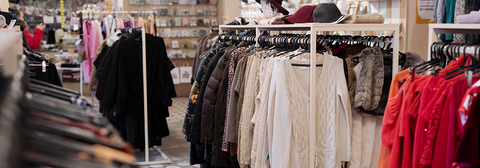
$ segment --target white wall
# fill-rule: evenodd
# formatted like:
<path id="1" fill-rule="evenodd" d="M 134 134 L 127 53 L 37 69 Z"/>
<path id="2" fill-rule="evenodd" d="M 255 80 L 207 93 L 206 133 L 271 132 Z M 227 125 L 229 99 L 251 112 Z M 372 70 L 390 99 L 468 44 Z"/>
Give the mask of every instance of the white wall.
<path id="1" fill-rule="evenodd" d="M 217 8 L 218 19 L 217 19 L 219 24 L 225 24 L 230 22 L 234 20 L 235 17 L 240 17 L 241 15 L 241 11 L 240 0 L 218 0 L 218 4 Z"/>
<path id="2" fill-rule="evenodd" d="M 9 5 L 9 1 L 7 0 L 0 0 L 0 10 L 3 11 L 8 11 Z"/>
<path id="3" fill-rule="evenodd" d="M 429 57 L 428 56 L 428 24 L 416 24 L 416 0 L 408 0 L 407 3 L 408 10 L 407 15 L 407 22 L 406 51 L 408 51 L 416 53 L 425 58 Z"/>

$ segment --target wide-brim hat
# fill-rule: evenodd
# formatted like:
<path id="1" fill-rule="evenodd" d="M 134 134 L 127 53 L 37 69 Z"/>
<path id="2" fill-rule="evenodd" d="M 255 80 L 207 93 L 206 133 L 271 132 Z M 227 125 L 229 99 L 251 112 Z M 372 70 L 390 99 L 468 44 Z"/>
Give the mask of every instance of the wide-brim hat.
<path id="1" fill-rule="evenodd" d="M 316 7 L 314 6 L 303 6 L 292 15 L 288 16 L 285 17 L 284 20 L 289 23 L 304 23 L 313 22 L 313 11 L 314 11 Z"/>
<path id="2" fill-rule="evenodd" d="M 319 23 L 339 23 L 344 20 L 348 18 L 351 15 L 346 15 L 341 13 L 337 6 L 333 3 L 323 3 L 319 5 L 318 5 L 313 12 L 313 21 Z"/>
<path id="3" fill-rule="evenodd" d="M 288 15 L 289 13 L 286 9 L 281 6 L 282 2 L 282 0 L 268 0 L 269 4 L 270 3 L 277 8 L 278 8 L 278 12 L 282 13 L 284 15 Z M 257 3 L 261 4 L 261 0 L 256 0 Z"/>

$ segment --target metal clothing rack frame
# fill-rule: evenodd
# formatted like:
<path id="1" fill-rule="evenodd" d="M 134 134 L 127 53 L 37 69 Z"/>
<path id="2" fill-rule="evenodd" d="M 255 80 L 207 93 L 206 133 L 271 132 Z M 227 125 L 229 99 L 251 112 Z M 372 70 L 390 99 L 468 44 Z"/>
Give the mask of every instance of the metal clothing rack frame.
<path id="1" fill-rule="evenodd" d="M 431 45 L 435 42 L 437 42 L 437 35 L 440 34 L 480 34 L 480 24 L 429 24 L 428 55 L 428 60 L 432 59 L 431 58 Z M 476 49 L 475 47 L 467 46 L 461 46 L 459 50 L 464 52 L 464 48 L 467 54 L 473 54 L 471 55 L 480 54 Z M 443 51 L 446 52 L 451 52 L 449 51 Z"/>
<path id="2" fill-rule="evenodd" d="M 135 162 L 140 165 L 158 164 L 171 163 L 171 159 L 165 156 L 164 157 L 168 160 L 164 161 L 150 161 L 149 156 L 149 142 L 148 119 L 148 112 L 147 85 L 146 52 L 146 36 L 145 27 L 141 27 L 142 37 L 142 60 L 143 80 L 144 110 L 144 114 L 145 148 L 145 162 Z M 97 13 L 104 14 L 127 13 L 129 14 L 131 13 L 140 14 L 150 14 L 153 16 L 153 20 L 155 20 L 155 18 L 154 11 L 140 11 L 142 10 L 136 11 L 98 11 L 84 10 L 82 11 L 77 11 L 77 13 L 82 12 L 82 16 L 85 12 L 91 16 L 90 14 L 95 14 Z M 160 154 L 163 155 L 159 150 L 159 149 L 154 147 L 154 151 L 155 150 L 159 151 Z"/>
<path id="3" fill-rule="evenodd" d="M 313 34 L 318 34 L 321 32 L 325 33 L 331 31 L 393 31 L 393 59 L 392 74 L 393 76 L 398 73 L 399 51 L 399 38 L 400 24 L 342 24 L 308 23 L 306 24 L 296 24 L 274 25 L 220 25 L 219 29 L 219 33 L 222 34 L 224 30 L 256 30 L 256 39 L 257 43 L 262 31 L 309 31 Z M 314 151 L 316 144 L 315 137 L 316 139 L 316 130 L 315 126 L 316 120 L 315 111 L 316 103 L 315 89 L 310 89 L 310 114 L 309 127 L 310 125 L 309 134 L 309 168 L 315 168 L 315 158 Z M 310 57 L 310 88 L 316 88 L 316 80 L 312 80 L 316 77 L 316 57 Z M 312 56 L 316 53 L 316 45 L 310 45 L 310 52 Z M 311 36 L 310 40 L 310 44 L 316 44 L 316 36 Z"/>

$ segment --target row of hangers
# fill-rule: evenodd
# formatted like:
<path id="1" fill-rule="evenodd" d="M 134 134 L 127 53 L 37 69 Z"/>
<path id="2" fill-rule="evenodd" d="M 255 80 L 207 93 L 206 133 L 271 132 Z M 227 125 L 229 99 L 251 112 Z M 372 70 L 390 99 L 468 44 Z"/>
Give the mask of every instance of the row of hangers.
<path id="1" fill-rule="evenodd" d="M 472 72 L 472 74 L 480 73 L 480 45 L 467 45 L 458 43 L 436 42 L 431 45 L 430 61 L 424 63 L 411 68 L 410 69 L 410 74 L 417 73 L 422 73 L 428 71 L 433 71 L 434 76 L 438 75 L 444 67 L 445 68 L 452 60 L 458 60 L 462 56 L 466 55 L 470 55 L 472 59 L 469 59 L 472 61 L 467 62 L 465 58 L 463 62 L 460 62 L 460 66 L 456 69 L 451 71 L 445 72 L 450 76 L 444 79 L 451 79 L 459 75 L 465 74 L 467 76 L 468 72 Z M 471 65 L 466 65 L 468 63 Z"/>
<path id="2" fill-rule="evenodd" d="M 268 36 L 270 35 L 259 36 L 257 40 L 255 35 L 248 35 L 226 34 L 222 34 L 218 36 L 220 41 L 232 41 L 236 43 L 243 41 L 251 42 L 256 43 L 258 40 L 259 46 L 275 46 L 279 48 L 284 48 L 293 49 L 302 48 L 306 50 L 310 50 L 310 35 L 281 34 L 276 36 Z M 365 45 L 373 47 L 378 46 L 385 49 L 390 49 L 392 42 L 391 44 L 392 36 L 348 36 L 326 35 L 317 35 L 317 42 L 318 46 L 328 46 L 342 44 L 347 44 L 352 45 L 354 44 L 365 43 Z"/>

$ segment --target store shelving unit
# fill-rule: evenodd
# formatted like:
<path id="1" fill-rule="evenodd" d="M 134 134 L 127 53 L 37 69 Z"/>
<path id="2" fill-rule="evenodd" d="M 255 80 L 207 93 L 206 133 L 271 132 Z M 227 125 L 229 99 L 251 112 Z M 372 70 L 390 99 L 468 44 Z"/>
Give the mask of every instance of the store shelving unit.
<path id="1" fill-rule="evenodd" d="M 480 24 L 429 24 L 428 55 L 428 60 L 430 60 L 431 52 L 431 48 L 430 46 L 435 42 L 437 42 L 437 35 L 440 34 L 480 34 Z M 474 49 L 472 50 L 471 48 L 467 48 L 466 51 L 468 53 L 475 53 Z"/>
<path id="2" fill-rule="evenodd" d="M 298 30 L 305 31 L 309 31 L 313 34 L 319 34 L 320 32 L 341 31 L 393 31 L 394 42 L 393 55 L 393 63 L 392 70 L 393 76 L 398 72 L 399 38 L 400 24 L 330 24 L 313 23 L 309 24 L 296 24 L 274 25 L 222 25 L 218 28 L 221 34 L 224 30 L 256 30 L 256 39 L 257 41 L 261 31 L 293 31 Z M 316 120 L 316 104 L 313 102 L 316 102 L 316 89 L 310 89 L 310 118 L 309 122 L 310 126 L 309 133 L 309 168 L 315 168 L 315 158 L 314 151 L 316 144 L 315 140 L 316 136 L 316 130 L 315 126 Z M 316 80 L 312 80 L 316 78 L 316 57 L 311 57 L 310 62 L 310 88 L 316 88 Z M 316 46 L 311 44 L 310 55 L 315 55 L 316 51 Z M 316 43 L 316 36 L 311 36 L 310 43 Z"/>
<path id="3" fill-rule="evenodd" d="M 201 30 L 206 29 L 207 34 L 211 32 L 211 26 L 182 26 L 164 26 L 160 26 L 159 20 L 165 20 L 168 24 L 168 20 L 173 20 L 176 18 L 183 18 L 187 17 L 190 19 L 195 17 L 195 20 L 202 19 L 209 19 L 211 24 L 211 19 L 217 19 L 217 23 L 220 23 L 218 12 L 218 3 L 211 4 L 207 1 L 203 4 L 174 4 L 172 0 L 125 0 L 123 2 L 124 6 L 124 10 L 129 10 L 133 11 L 138 10 L 151 10 L 156 11 L 155 22 L 157 23 L 156 28 L 158 33 L 156 35 L 164 38 L 165 45 L 170 48 L 166 49 L 171 53 L 180 53 L 189 55 L 196 50 L 185 49 L 184 51 L 183 47 L 177 48 L 172 48 L 172 42 L 177 40 L 181 47 L 184 44 L 188 44 L 189 47 L 192 47 L 192 41 L 197 41 L 201 36 Z M 175 37 L 161 36 L 161 32 L 165 29 L 170 29 L 170 31 L 177 31 L 187 30 L 191 33 L 195 28 L 198 32 L 199 36 L 179 37 Z M 161 14 L 161 9 L 165 9 L 169 10 L 174 9 L 175 13 Z M 216 10 L 216 14 L 210 13 L 209 15 L 205 15 L 205 10 Z M 200 15 L 189 13 L 194 9 L 195 11 L 202 10 L 202 14 Z M 188 10 L 190 12 L 188 13 L 177 14 L 178 9 L 179 10 Z M 180 0 L 175 2 L 181 3 L 183 1 Z M 176 59 L 175 57 L 170 59 Z"/>

